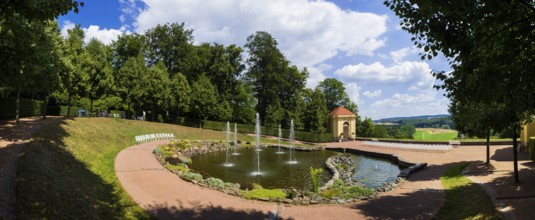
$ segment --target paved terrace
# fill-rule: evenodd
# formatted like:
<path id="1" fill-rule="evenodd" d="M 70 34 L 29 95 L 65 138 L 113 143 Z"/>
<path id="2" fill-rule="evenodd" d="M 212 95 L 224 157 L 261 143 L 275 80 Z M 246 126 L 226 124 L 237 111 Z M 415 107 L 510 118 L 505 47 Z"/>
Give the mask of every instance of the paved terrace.
<path id="1" fill-rule="evenodd" d="M 118 154 L 115 163 L 116 173 L 126 191 L 146 210 L 162 219 L 180 218 L 185 219 L 265 219 L 277 215 L 284 219 L 429 219 L 438 211 L 445 197 L 439 178 L 441 174 L 450 167 L 460 161 L 472 161 L 469 171 L 470 178 L 484 185 L 502 210 L 512 214 L 518 219 L 530 219 L 535 213 L 531 208 L 535 203 L 535 164 L 528 162 L 526 153 L 520 153 L 521 184 L 514 184 L 512 177 L 512 150 L 510 146 L 491 146 L 492 166 L 484 166 L 485 153 L 484 146 L 463 146 L 444 153 L 417 152 L 370 147 L 357 142 L 330 143 L 327 147 L 343 147 L 398 155 L 402 159 L 413 163 L 427 162 L 428 167 L 410 176 L 407 182 L 394 190 L 383 194 L 376 199 L 341 205 L 287 206 L 280 204 L 246 200 L 202 187 L 184 181 L 161 166 L 152 154 L 154 147 L 167 141 L 160 141 L 136 145 L 125 149 Z"/>

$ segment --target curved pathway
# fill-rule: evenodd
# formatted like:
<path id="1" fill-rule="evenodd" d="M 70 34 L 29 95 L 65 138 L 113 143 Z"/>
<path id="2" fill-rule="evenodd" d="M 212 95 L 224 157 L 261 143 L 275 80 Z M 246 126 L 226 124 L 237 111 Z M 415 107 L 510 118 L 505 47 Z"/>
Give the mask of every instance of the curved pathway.
<path id="1" fill-rule="evenodd" d="M 192 184 L 181 179 L 161 166 L 152 153 L 154 147 L 168 141 L 157 141 L 132 146 L 121 151 L 117 156 L 115 162 L 116 174 L 122 185 L 137 203 L 150 213 L 161 219 L 267 219 L 277 216 L 284 219 L 430 219 L 441 206 L 444 195 L 439 178 L 441 173 L 451 166 L 460 161 L 479 161 L 484 159 L 484 148 L 478 147 L 464 147 L 456 148 L 447 153 L 433 153 L 404 151 L 376 148 L 365 146 L 357 142 L 330 143 L 327 147 L 342 147 L 393 154 L 397 155 L 407 161 L 416 162 L 427 162 L 429 167 L 410 176 L 408 180 L 395 190 L 382 194 L 376 199 L 340 205 L 286 206 L 282 204 L 246 200 Z M 493 152 L 508 146 L 492 146 Z"/>

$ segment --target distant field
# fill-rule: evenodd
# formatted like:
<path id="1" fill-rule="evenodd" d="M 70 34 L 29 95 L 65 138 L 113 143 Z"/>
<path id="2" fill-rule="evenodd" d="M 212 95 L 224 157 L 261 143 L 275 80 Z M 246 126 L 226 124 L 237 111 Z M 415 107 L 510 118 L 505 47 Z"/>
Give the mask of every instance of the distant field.
<path id="1" fill-rule="evenodd" d="M 458 133 L 456 130 L 445 129 L 427 128 L 416 128 L 416 132 L 414 134 L 414 139 L 417 140 L 425 140 L 442 141 L 446 141 L 451 140 L 456 138 Z"/>

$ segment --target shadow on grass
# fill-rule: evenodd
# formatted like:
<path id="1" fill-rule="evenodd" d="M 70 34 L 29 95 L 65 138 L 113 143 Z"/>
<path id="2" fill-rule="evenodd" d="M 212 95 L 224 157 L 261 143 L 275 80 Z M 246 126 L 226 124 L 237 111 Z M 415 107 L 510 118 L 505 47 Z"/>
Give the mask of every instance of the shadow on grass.
<path id="1" fill-rule="evenodd" d="M 25 147 L 18 163 L 16 183 L 16 217 L 22 219 L 33 219 L 37 218 L 58 219 L 123 219 L 128 217 L 133 218 L 147 218 L 146 213 L 129 213 L 129 208 L 136 204 L 125 204 L 120 198 L 123 191 L 106 182 L 98 175 L 90 171 L 86 165 L 78 160 L 65 147 L 64 138 L 69 135 L 62 127 L 66 121 L 59 121 L 45 126 L 34 136 L 34 140 Z"/>
<path id="2" fill-rule="evenodd" d="M 200 202 L 196 203 L 192 203 L 187 206 L 196 208 L 190 208 L 186 207 L 178 200 L 176 201 L 180 204 L 178 207 L 174 206 L 170 206 L 167 204 L 153 204 L 146 208 L 150 214 L 160 219 L 215 219 L 222 220 L 229 219 L 227 220 L 244 219 L 283 219 L 279 217 L 276 217 L 276 213 L 271 212 L 265 213 L 259 210 L 245 210 L 227 209 L 220 206 L 216 206 L 212 204 L 206 205 L 200 204 Z"/>

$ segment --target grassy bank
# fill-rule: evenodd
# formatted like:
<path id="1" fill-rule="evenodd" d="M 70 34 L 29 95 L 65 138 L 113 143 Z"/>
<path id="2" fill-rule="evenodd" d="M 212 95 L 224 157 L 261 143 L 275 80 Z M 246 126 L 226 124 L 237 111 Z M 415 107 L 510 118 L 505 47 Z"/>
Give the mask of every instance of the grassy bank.
<path id="1" fill-rule="evenodd" d="M 34 136 L 34 140 L 30 142 L 19 162 L 17 174 L 17 189 L 16 193 L 17 205 L 17 216 L 22 219 L 40 218 L 55 219 L 143 219 L 150 218 L 128 195 L 122 188 L 114 172 L 114 159 L 118 152 L 124 148 L 134 144 L 134 136 L 151 133 L 174 133 L 178 139 L 201 140 L 222 140 L 226 138 L 224 132 L 178 126 L 166 124 L 103 118 L 80 119 L 60 121 L 45 126 Z M 253 137 L 239 134 L 238 139 L 245 141 L 253 141 Z"/>
<path id="2" fill-rule="evenodd" d="M 452 140 L 456 138 L 458 133 L 456 130 L 443 129 L 425 128 L 417 128 L 416 131 L 413 136 L 415 141 L 416 140 L 439 141 L 447 141 Z"/>
<path id="3" fill-rule="evenodd" d="M 434 219 L 440 220 L 453 219 L 500 219 L 498 214 L 491 200 L 481 187 L 471 181 L 462 174 L 462 169 L 468 165 L 468 163 L 460 163 L 444 172 L 440 179 L 445 190 L 445 200 L 441 208 Z"/>

